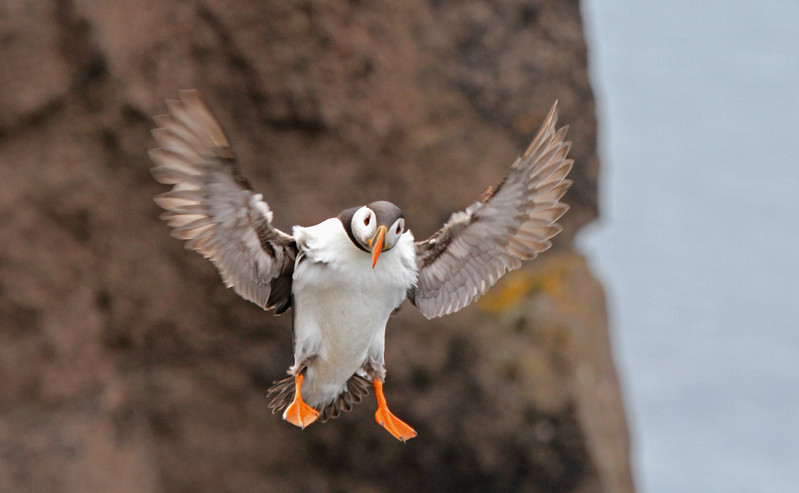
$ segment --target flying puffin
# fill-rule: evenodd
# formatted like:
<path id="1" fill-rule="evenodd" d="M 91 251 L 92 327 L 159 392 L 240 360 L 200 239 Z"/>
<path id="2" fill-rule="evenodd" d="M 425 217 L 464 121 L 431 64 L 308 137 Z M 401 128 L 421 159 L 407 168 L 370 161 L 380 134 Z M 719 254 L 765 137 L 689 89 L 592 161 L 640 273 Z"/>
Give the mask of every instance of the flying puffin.
<path id="1" fill-rule="evenodd" d="M 311 227 L 294 226 L 290 235 L 272 226 L 273 211 L 241 173 L 230 145 L 219 123 L 195 90 L 187 90 L 167 102 L 168 114 L 154 117 L 160 128 L 152 130 L 159 147 L 150 151 L 154 179 L 173 188 L 154 199 L 165 211 L 161 216 L 173 229 L 171 234 L 213 262 L 226 285 L 247 300 L 279 314 L 293 308 L 294 363 L 287 377 L 274 383 L 269 392 L 273 412 L 283 411 L 283 419 L 302 428 L 316 421 L 334 418 L 362 400 L 370 383 L 374 388 L 378 405 L 376 421 L 402 442 L 416 436 L 416 431 L 389 411 L 383 391 L 385 329 L 389 316 L 407 299 L 429 319 L 461 310 L 484 294 L 500 277 L 552 246 L 549 240 L 562 229 L 556 222 L 569 208 L 559 201 L 572 182 L 566 178 L 573 164 L 567 156 L 571 143 L 564 141 L 567 127 L 555 128 L 558 114 L 556 102 L 528 149 L 513 164 L 503 180 L 464 210 L 456 213 L 430 238 L 417 242 L 408 228 L 401 208 L 384 200 L 354 207 Z"/>

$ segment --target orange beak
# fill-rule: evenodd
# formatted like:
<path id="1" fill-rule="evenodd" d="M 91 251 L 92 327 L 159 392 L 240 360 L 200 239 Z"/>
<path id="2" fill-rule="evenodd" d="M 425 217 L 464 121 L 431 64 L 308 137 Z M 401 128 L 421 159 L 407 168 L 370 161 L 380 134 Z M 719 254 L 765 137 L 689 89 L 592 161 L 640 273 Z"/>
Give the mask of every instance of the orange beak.
<path id="1" fill-rule="evenodd" d="M 370 242 L 372 245 L 372 268 L 374 268 L 376 264 L 378 258 L 383 249 L 384 243 L 384 237 L 388 229 L 384 226 L 380 226 L 377 230 L 376 237 Z"/>

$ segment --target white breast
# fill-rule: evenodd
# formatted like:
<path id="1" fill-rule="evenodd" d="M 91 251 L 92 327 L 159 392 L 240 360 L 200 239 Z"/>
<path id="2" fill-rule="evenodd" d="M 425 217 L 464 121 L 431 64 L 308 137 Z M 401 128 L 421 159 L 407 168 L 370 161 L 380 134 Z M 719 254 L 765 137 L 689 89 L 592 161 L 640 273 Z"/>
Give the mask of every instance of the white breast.
<path id="1" fill-rule="evenodd" d="M 416 280 L 415 248 L 411 232 L 405 232 L 395 247 L 382 253 L 374 269 L 371 264 L 371 254 L 354 247 L 339 219 L 330 219 L 315 226 L 306 228 L 294 227 L 293 234 L 300 250 L 293 280 L 295 349 L 295 363 L 313 355 L 303 383 L 302 394 L 308 404 L 315 407 L 331 402 L 344 390 L 347 380 L 371 357 L 382 365 L 385 327 L 389 316 L 405 299 L 407 290 Z"/>

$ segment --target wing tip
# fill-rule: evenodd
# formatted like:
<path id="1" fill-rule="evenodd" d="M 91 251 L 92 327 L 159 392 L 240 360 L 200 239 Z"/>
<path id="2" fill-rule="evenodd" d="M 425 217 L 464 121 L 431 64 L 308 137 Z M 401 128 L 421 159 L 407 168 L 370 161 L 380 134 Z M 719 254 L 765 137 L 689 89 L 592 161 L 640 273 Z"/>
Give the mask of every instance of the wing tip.
<path id="1" fill-rule="evenodd" d="M 539 128 L 530 144 L 523 154 L 521 159 L 526 159 L 535 153 L 545 142 L 549 142 L 555 140 L 555 136 L 560 135 L 565 136 L 565 130 L 563 134 L 559 134 L 560 130 L 555 130 L 559 116 L 558 100 L 557 98 Z"/>

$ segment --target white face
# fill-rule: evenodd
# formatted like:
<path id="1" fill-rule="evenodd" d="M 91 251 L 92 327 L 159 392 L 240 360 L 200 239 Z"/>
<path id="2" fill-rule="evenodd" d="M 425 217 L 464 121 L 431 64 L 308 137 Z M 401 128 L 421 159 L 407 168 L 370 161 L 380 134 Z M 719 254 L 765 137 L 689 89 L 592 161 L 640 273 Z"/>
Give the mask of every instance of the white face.
<path id="1" fill-rule="evenodd" d="M 353 235 L 362 246 L 371 250 L 373 242 L 377 234 L 377 219 L 375 213 L 368 206 L 363 206 L 354 213 L 352 220 L 351 227 Z M 383 250 L 388 250 L 395 246 L 404 231 L 404 219 L 399 217 L 392 225 L 388 226 L 384 239 L 384 246 Z"/>

